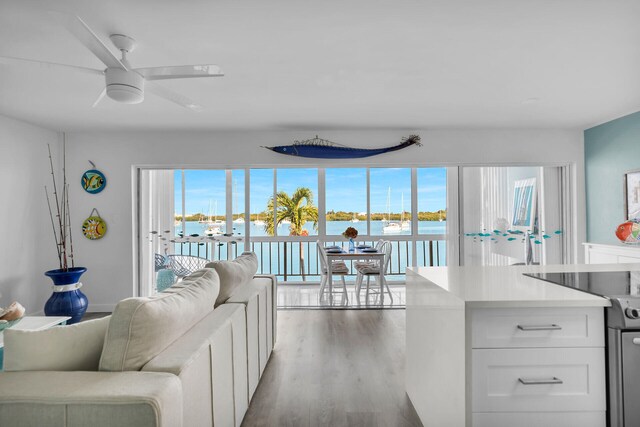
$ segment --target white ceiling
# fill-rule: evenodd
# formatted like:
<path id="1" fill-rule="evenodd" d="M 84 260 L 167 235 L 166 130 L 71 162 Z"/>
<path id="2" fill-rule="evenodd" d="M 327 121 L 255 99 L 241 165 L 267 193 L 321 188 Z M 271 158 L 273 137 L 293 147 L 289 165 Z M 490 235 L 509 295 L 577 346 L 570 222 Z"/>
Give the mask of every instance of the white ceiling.
<path id="1" fill-rule="evenodd" d="M 398 0 L 273 0 L 173 1 L 161 0 L 67 0 L 53 1 L 0 0 L 0 56 L 14 56 L 104 69 L 104 65 L 45 12 L 51 9 L 78 14 L 110 48 L 109 33 L 124 33 L 138 40 L 140 46 L 128 57 L 135 67 L 207 63 L 220 64 L 226 77 L 158 82 L 205 106 L 205 112 L 194 113 L 149 94 L 141 105 L 123 105 L 107 99 L 95 108 L 90 107 L 105 84 L 100 77 L 38 67 L 26 68 L 0 64 L 0 113 L 58 130 L 103 129 L 285 129 L 316 130 L 354 128 L 381 128 L 407 130 L 424 128 L 465 127 L 584 128 L 640 109 L 640 0 L 444 0 L 440 1 Z"/>

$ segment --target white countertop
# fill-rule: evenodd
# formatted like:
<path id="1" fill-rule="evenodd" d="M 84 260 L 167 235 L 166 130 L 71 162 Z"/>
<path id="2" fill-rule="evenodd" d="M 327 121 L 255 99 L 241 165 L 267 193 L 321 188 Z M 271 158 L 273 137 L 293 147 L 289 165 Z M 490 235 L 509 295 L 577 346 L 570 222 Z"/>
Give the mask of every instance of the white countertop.
<path id="1" fill-rule="evenodd" d="M 522 275 L 526 272 L 562 272 L 623 271 L 640 270 L 640 264 L 581 264 L 573 265 L 522 266 L 494 267 L 417 267 L 407 268 L 407 286 L 411 286 L 414 279 L 424 278 L 428 283 L 444 290 L 468 307 L 547 307 L 570 306 L 611 306 L 608 299 Z"/>

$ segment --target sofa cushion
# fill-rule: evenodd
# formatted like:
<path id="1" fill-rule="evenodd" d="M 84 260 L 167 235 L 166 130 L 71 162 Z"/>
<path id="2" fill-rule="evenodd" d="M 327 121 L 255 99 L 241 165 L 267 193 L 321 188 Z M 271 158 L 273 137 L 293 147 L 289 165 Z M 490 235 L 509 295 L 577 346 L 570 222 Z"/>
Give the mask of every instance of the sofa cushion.
<path id="1" fill-rule="evenodd" d="M 208 264 L 204 267 L 213 269 L 217 272 L 220 278 L 220 291 L 217 299 L 215 303 L 216 307 L 227 301 L 232 294 L 240 287 L 245 284 L 250 282 L 257 271 L 258 265 L 258 260 L 256 254 L 252 252 L 246 252 L 232 261 L 215 261 Z"/>
<path id="2" fill-rule="evenodd" d="M 8 329 L 4 331 L 4 371 L 97 371 L 107 329 L 110 319 L 110 315 L 104 318 L 77 323 L 73 325 L 56 327 L 39 331 Z"/>
<path id="3" fill-rule="evenodd" d="M 150 360 L 161 352 L 212 310 L 212 302 L 216 300 L 219 289 L 219 281 L 217 273 L 211 269 L 204 269 L 195 272 L 166 290 L 150 297 L 129 298 L 119 302 L 114 311 L 109 325 L 99 367 L 99 371 L 122 371 L 139 370 Z"/>

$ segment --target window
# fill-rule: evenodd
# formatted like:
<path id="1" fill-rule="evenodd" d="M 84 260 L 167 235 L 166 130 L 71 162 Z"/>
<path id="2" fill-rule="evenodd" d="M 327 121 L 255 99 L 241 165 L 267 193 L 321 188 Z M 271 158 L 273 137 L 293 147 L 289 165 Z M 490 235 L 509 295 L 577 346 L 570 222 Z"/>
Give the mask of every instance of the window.
<path id="1" fill-rule="evenodd" d="M 185 216 L 190 219 L 189 223 L 185 230 L 187 235 L 191 234 L 210 235 L 208 236 L 220 235 L 226 232 L 226 175 L 224 170 L 185 170 Z"/>
<path id="2" fill-rule="evenodd" d="M 268 210 L 268 201 L 272 198 L 274 193 L 273 189 L 274 173 L 274 169 L 250 169 L 250 188 L 249 188 L 252 224 L 250 230 L 251 236 L 267 236 L 266 228 L 268 220 L 273 218 L 273 212 Z"/>
<path id="3" fill-rule="evenodd" d="M 446 168 L 418 168 L 417 173 L 418 234 L 445 234 L 447 214 L 446 208 L 447 204 L 447 189 Z"/>
<path id="4" fill-rule="evenodd" d="M 394 235 L 399 234 L 404 235 L 411 234 L 411 168 L 371 168 L 370 173 L 370 183 L 371 235 Z"/>
<path id="5" fill-rule="evenodd" d="M 446 168 L 363 168 L 311 168 L 192 170 L 142 169 L 140 186 L 141 283 L 146 284 L 142 295 L 152 293 L 154 277 L 162 266 L 155 265 L 164 254 L 205 258 L 212 260 L 233 258 L 246 249 L 254 251 L 258 256 L 260 273 L 277 275 L 282 280 L 302 280 L 319 275 L 314 242 L 318 239 L 339 244 L 346 243 L 341 235 L 348 226 L 358 229 L 360 243 L 372 244 L 381 237 L 392 242 L 393 252 L 390 269 L 390 279 L 402 279 L 408 265 L 445 265 L 446 261 Z M 276 204 L 278 211 L 289 210 L 285 215 L 279 214 L 281 225 L 274 228 L 274 211 L 272 200 L 276 192 L 283 194 Z M 294 211 L 300 207 L 310 208 L 296 231 Z M 251 239 L 245 242 L 225 241 L 224 233 Z M 319 228 L 313 226 L 317 219 Z"/>
<path id="6" fill-rule="evenodd" d="M 232 192 L 231 196 L 232 200 L 232 225 L 233 233 L 240 236 L 245 236 L 245 170 L 232 170 L 231 175 L 232 186 L 231 188 Z"/>
<path id="7" fill-rule="evenodd" d="M 285 193 L 282 199 L 278 198 L 278 203 L 283 203 L 287 206 L 278 206 L 277 211 L 285 211 L 291 215 L 285 215 L 285 219 L 280 224 L 277 231 L 278 235 L 318 235 L 317 225 L 315 228 L 313 221 L 317 219 L 318 193 L 318 169 L 278 169 L 277 174 L 277 189 L 278 193 Z M 301 222 L 297 224 L 295 216 L 302 218 Z"/>
<path id="8" fill-rule="evenodd" d="M 339 235 L 349 226 L 356 228 L 359 235 L 367 235 L 367 221 L 368 217 L 367 206 L 367 171 L 363 168 L 337 168 L 333 169 L 326 169 L 325 178 L 326 235 Z"/>

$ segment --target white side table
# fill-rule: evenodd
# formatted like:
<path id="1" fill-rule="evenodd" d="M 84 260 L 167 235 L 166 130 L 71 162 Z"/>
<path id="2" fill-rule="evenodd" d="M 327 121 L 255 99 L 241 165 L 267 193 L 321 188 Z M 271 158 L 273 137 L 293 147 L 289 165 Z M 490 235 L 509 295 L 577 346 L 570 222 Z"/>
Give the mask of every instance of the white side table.
<path id="1" fill-rule="evenodd" d="M 11 328 L 15 330 L 23 330 L 38 331 L 47 329 L 59 325 L 64 325 L 72 317 L 66 316 L 24 316 L 20 321 Z M 0 370 L 2 370 L 3 366 L 4 331 L 0 331 Z"/>

